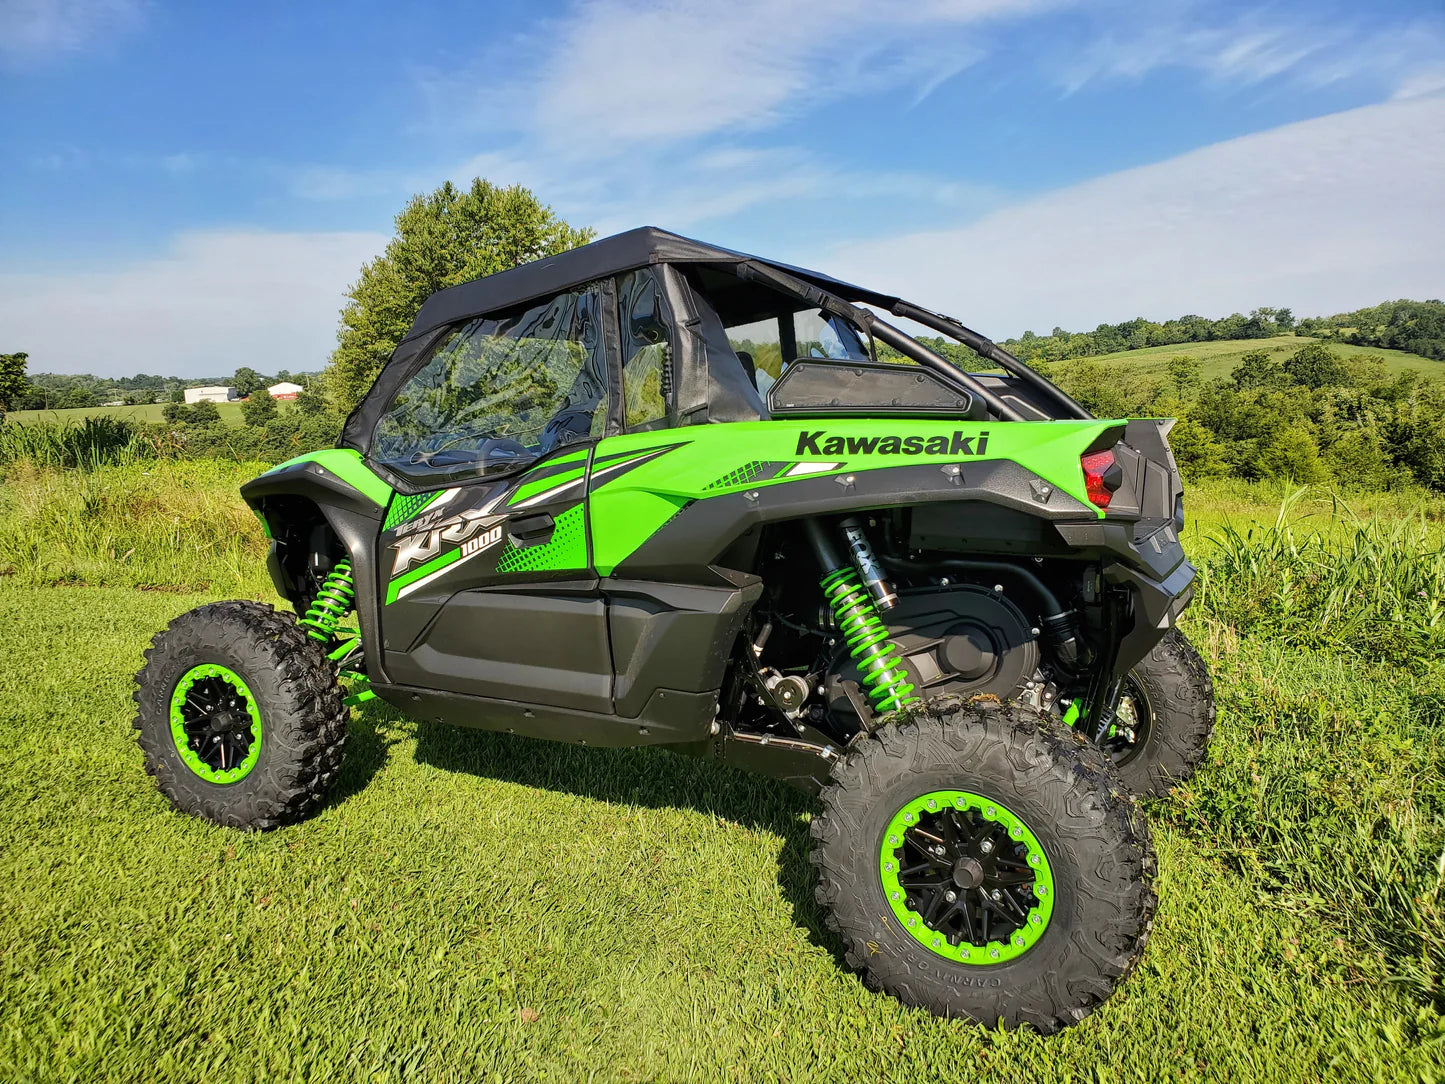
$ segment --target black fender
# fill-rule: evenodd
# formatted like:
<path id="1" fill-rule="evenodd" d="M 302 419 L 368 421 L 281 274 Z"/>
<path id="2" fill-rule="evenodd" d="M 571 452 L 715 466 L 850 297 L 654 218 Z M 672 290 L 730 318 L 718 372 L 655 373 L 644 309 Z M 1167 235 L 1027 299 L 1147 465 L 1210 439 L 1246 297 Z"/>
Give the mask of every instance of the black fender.
<path id="1" fill-rule="evenodd" d="M 380 620 L 379 576 L 376 560 L 376 548 L 386 509 L 315 462 L 301 462 L 268 472 L 242 485 L 240 493 L 245 502 L 264 517 L 276 497 L 298 498 L 312 503 L 351 558 L 356 596 L 355 603 L 368 673 L 376 680 L 386 681 L 379 636 Z M 268 557 L 268 566 L 278 593 L 294 602 L 296 590 L 278 559 Z"/>

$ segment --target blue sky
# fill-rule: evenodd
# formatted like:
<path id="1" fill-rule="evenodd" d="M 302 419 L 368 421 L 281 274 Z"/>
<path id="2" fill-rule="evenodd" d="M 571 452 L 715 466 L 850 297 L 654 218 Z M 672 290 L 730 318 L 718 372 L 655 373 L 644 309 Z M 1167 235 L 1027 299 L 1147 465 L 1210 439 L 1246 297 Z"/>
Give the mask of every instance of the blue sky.
<path id="1" fill-rule="evenodd" d="M 921 0 L 890 4 L 837 0 L 516 3 L 182 3 L 177 0 L 0 0 L 0 350 L 27 349 L 34 371 L 225 373 L 244 363 L 262 370 L 320 368 L 331 345 L 343 292 L 362 262 L 383 247 L 392 217 L 411 193 L 472 176 L 527 184 L 569 220 L 608 232 L 649 223 L 898 289 L 998 336 L 1128 319 L 1286 304 L 1302 315 L 1445 291 L 1445 15 L 1441 2 L 1192 3 L 1181 0 Z"/>

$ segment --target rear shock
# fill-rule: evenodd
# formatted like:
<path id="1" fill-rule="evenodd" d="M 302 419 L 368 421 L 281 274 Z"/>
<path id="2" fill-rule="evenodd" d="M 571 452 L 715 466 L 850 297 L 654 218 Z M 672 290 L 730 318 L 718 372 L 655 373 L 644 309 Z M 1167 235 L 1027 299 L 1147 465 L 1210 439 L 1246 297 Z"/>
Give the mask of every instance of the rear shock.
<path id="1" fill-rule="evenodd" d="M 896 600 L 891 588 L 876 571 L 878 566 L 861 526 L 850 520 L 844 527 L 850 550 L 861 567 L 869 588 L 865 591 L 858 572 L 839 556 L 831 541 L 815 521 L 807 521 L 806 528 L 824 572 L 820 586 L 862 676 L 862 685 L 874 708 L 880 714 L 895 712 L 918 702 L 911 683 L 879 614 L 879 602 L 889 609 Z"/>

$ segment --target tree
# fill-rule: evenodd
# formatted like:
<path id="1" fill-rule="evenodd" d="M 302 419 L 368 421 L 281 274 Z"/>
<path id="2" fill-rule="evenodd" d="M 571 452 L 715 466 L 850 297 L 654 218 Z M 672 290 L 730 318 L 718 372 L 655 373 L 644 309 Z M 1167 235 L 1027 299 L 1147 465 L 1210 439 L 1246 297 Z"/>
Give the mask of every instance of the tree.
<path id="1" fill-rule="evenodd" d="M 241 408 L 245 425 L 259 427 L 265 425 L 277 415 L 277 402 L 266 389 L 262 388 L 252 392 L 249 398 L 244 401 Z"/>
<path id="2" fill-rule="evenodd" d="M 296 409 L 301 415 L 314 416 L 325 413 L 328 405 L 324 395 L 316 389 L 308 386 L 298 393 L 295 400 Z"/>
<path id="3" fill-rule="evenodd" d="M 1317 340 L 1304 345 L 1284 362 L 1282 368 L 1285 375 L 1294 383 L 1314 389 L 1343 384 L 1349 379 L 1346 367 L 1330 349 Z"/>
<path id="4" fill-rule="evenodd" d="M 182 402 L 174 400 L 165 404 L 162 411 L 162 416 L 165 423 L 173 425 L 178 424 L 183 424 L 190 419 L 191 411 L 189 407 Z"/>
<path id="5" fill-rule="evenodd" d="M 28 354 L 24 352 L 0 354 L 0 420 L 8 410 L 16 409 L 20 400 L 26 395 L 29 386 L 25 375 Z"/>
<path id="6" fill-rule="evenodd" d="M 1180 399 L 1189 399 L 1202 383 L 1202 368 L 1199 359 L 1191 355 L 1175 355 L 1169 360 L 1168 367 L 1171 382 Z"/>
<path id="7" fill-rule="evenodd" d="M 265 386 L 265 380 L 254 369 L 247 367 L 241 367 L 236 370 L 233 379 L 233 384 L 239 397 L 243 398 L 247 397 L 257 390 Z"/>
<path id="8" fill-rule="evenodd" d="M 1279 364 L 1267 350 L 1255 350 L 1244 354 L 1239 365 L 1230 374 L 1236 388 L 1242 390 L 1275 386 L 1283 382 L 1283 375 Z"/>
<path id="9" fill-rule="evenodd" d="M 459 189 L 448 182 L 430 194 L 414 196 L 395 219 L 395 234 L 384 252 L 362 268 L 359 281 L 349 290 L 337 343 L 323 378 L 330 398 L 343 413 L 356 405 L 409 327 L 424 300 L 436 290 L 490 274 L 589 242 L 594 232 L 575 228 L 560 219 L 530 191 L 517 185 L 503 189 L 477 178 L 468 190 Z"/>
<path id="10" fill-rule="evenodd" d="M 215 403 L 208 401 L 203 401 L 195 404 L 190 408 L 189 417 L 191 424 L 201 426 L 216 424 L 220 422 L 220 413 Z"/>

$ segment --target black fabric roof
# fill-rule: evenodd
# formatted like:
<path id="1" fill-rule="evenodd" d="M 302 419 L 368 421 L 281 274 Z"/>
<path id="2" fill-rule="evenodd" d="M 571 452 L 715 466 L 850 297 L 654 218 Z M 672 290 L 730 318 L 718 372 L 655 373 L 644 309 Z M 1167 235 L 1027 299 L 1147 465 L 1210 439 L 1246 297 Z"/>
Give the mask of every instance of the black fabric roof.
<path id="1" fill-rule="evenodd" d="M 747 262 L 776 268 L 847 300 L 891 308 L 899 299 L 845 283 L 826 275 L 704 243 L 653 227 L 641 227 L 486 277 L 438 291 L 424 303 L 408 335 L 408 339 L 467 318 L 506 310 L 593 280 L 658 263 L 737 264 Z"/>

